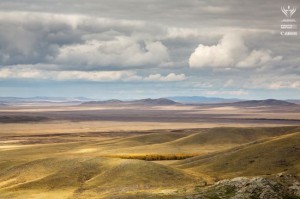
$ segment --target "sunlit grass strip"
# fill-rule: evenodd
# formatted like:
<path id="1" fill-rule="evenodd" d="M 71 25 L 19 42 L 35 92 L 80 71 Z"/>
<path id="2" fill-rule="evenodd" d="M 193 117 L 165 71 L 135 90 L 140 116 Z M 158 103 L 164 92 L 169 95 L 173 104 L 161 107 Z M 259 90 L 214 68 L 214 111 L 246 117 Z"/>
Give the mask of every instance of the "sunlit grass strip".
<path id="1" fill-rule="evenodd" d="M 199 156 L 199 154 L 194 153 L 192 154 L 128 154 L 108 155 L 103 155 L 102 157 L 118 158 L 125 159 L 136 159 L 150 161 L 168 160 L 180 160 L 189 158 L 197 156 Z"/>

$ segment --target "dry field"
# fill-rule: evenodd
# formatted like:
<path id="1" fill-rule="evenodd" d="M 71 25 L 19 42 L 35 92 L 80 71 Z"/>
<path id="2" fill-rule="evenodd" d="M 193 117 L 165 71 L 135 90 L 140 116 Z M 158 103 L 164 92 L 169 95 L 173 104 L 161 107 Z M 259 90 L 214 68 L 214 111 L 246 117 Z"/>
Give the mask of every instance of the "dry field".
<path id="1" fill-rule="evenodd" d="M 0 115 L 0 199 L 31 198 L 39 199 L 54 198 L 163 198 L 184 198 L 194 195 L 196 188 L 213 184 L 219 180 L 242 176 L 272 176 L 282 172 L 294 175 L 297 179 L 300 175 L 300 124 L 299 109 L 283 107 L 263 107 L 249 108 L 222 106 L 179 106 L 131 106 L 125 107 L 95 106 L 53 106 L 35 106 L 1 107 Z"/>
<path id="2" fill-rule="evenodd" d="M 228 126 L 242 127 L 296 125 L 300 123 L 300 106 L 296 107 L 239 107 L 210 105 L 188 106 L 181 105 L 173 106 L 107 106 L 103 105 L 93 106 L 65 106 L 59 105 L 45 106 L 32 105 L 28 106 L 0 106 L 0 123 L 1 127 L 0 132 L 1 135 L 6 134 L 23 133 L 27 134 L 60 133 L 68 133 L 118 131 L 127 131 L 159 129 L 175 129 L 198 128 L 206 128 Z"/>

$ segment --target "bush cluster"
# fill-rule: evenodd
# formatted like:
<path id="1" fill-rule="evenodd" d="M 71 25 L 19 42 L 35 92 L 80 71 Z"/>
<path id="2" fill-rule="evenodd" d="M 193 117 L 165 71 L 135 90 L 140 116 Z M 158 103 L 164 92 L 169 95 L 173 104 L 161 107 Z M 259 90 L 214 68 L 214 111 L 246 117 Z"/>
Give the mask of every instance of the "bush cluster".
<path id="1" fill-rule="evenodd" d="M 104 157 L 116 158 L 127 159 L 136 159 L 150 161 L 168 160 L 180 160 L 197 156 L 200 154 L 128 154 L 130 155 L 123 154 L 119 154 L 117 155 L 105 155 Z"/>

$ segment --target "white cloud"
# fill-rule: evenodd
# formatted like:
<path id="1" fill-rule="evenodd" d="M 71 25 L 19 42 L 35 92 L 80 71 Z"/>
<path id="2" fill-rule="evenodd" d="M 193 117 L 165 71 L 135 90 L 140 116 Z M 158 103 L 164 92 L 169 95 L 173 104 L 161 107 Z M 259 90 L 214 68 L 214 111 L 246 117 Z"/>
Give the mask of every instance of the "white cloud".
<path id="1" fill-rule="evenodd" d="M 251 67 L 262 66 L 268 63 L 280 61 L 283 58 L 280 56 L 272 57 L 272 52 L 269 50 L 253 50 L 249 55 L 244 58 L 244 60 L 240 60 L 237 64 L 238 67 Z"/>
<path id="2" fill-rule="evenodd" d="M 169 61 L 169 57 L 167 48 L 159 41 L 143 41 L 139 42 L 130 37 L 122 36 L 118 36 L 111 40 L 106 41 L 92 40 L 87 41 L 83 44 L 79 44 L 64 46 L 60 49 L 56 61 L 60 64 L 67 64 L 71 66 L 81 66 L 86 67 L 95 66 L 92 68 L 98 68 L 111 66 L 112 67 L 128 67 L 147 66 L 152 65 L 159 66 L 159 65 Z"/>
<path id="3" fill-rule="evenodd" d="M 28 66 L 22 67 L 24 66 L 13 66 L 15 67 L 4 68 L 0 69 L 0 79 L 41 79 L 58 80 L 62 81 L 63 80 L 73 80 L 96 81 L 101 82 L 108 81 L 134 81 L 143 79 L 134 72 L 130 71 L 52 71 L 40 70 L 32 68 Z"/>
<path id="4" fill-rule="evenodd" d="M 186 79 L 186 76 L 183 74 L 177 74 L 179 75 L 172 73 L 171 73 L 166 76 L 162 76 L 161 74 L 152 74 L 145 78 L 146 81 L 161 81 L 165 82 L 178 81 L 182 81 Z"/>
<path id="5" fill-rule="evenodd" d="M 80 80 L 101 82 L 106 81 L 132 81 L 139 80 L 142 78 L 138 76 L 137 77 L 136 73 L 127 71 L 100 71 L 102 72 L 96 71 L 91 72 L 83 71 L 60 71 L 53 75 L 52 78 L 58 80 Z"/>
<path id="6" fill-rule="evenodd" d="M 74 80 L 93 81 L 97 82 L 114 81 L 147 81 L 162 82 L 181 81 L 186 79 L 186 76 L 183 74 L 177 74 L 171 73 L 163 77 L 161 74 L 152 74 L 148 76 L 144 77 L 140 76 L 134 71 L 50 71 L 37 69 L 37 66 L 23 65 L 13 66 L 7 67 L 0 69 L 0 79 L 45 79 L 62 81 L 67 80 Z"/>
<path id="7" fill-rule="evenodd" d="M 4 79 L 9 78 L 43 78 L 42 73 L 42 71 L 36 70 L 32 70 L 29 68 L 21 68 L 17 67 L 15 68 L 4 68 L 0 69 L 0 78 Z"/>
<path id="8" fill-rule="evenodd" d="M 269 50 L 249 50 L 245 44 L 243 38 L 238 34 L 226 34 L 222 38 L 217 45 L 207 46 L 200 44 L 191 55 L 189 59 L 189 64 L 191 68 L 214 67 L 218 68 L 245 67 L 257 67 L 265 65 L 274 62 L 279 61 L 283 58 L 280 56 L 272 57 L 272 52 Z"/>

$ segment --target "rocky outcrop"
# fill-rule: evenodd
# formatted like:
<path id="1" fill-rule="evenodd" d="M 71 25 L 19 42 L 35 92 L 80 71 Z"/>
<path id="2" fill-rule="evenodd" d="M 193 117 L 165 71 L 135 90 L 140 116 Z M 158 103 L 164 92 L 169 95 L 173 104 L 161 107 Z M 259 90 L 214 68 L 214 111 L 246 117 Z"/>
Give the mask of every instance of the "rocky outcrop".
<path id="1" fill-rule="evenodd" d="M 217 199 L 271 199 L 281 199 L 294 198 L 292 199 L 300 198 L 300 183 L 298 179 L 293 175 L 280 173 L 274 176 L 264 177 L 254 177 L 250 178 L 246 177 L 239 177 L 220 181 L 211 186 L 204 188 L 195 190 L 197 193 L 192 196 L 187 197 L 187 199 L 208 199 L 212 198 Z"/>

